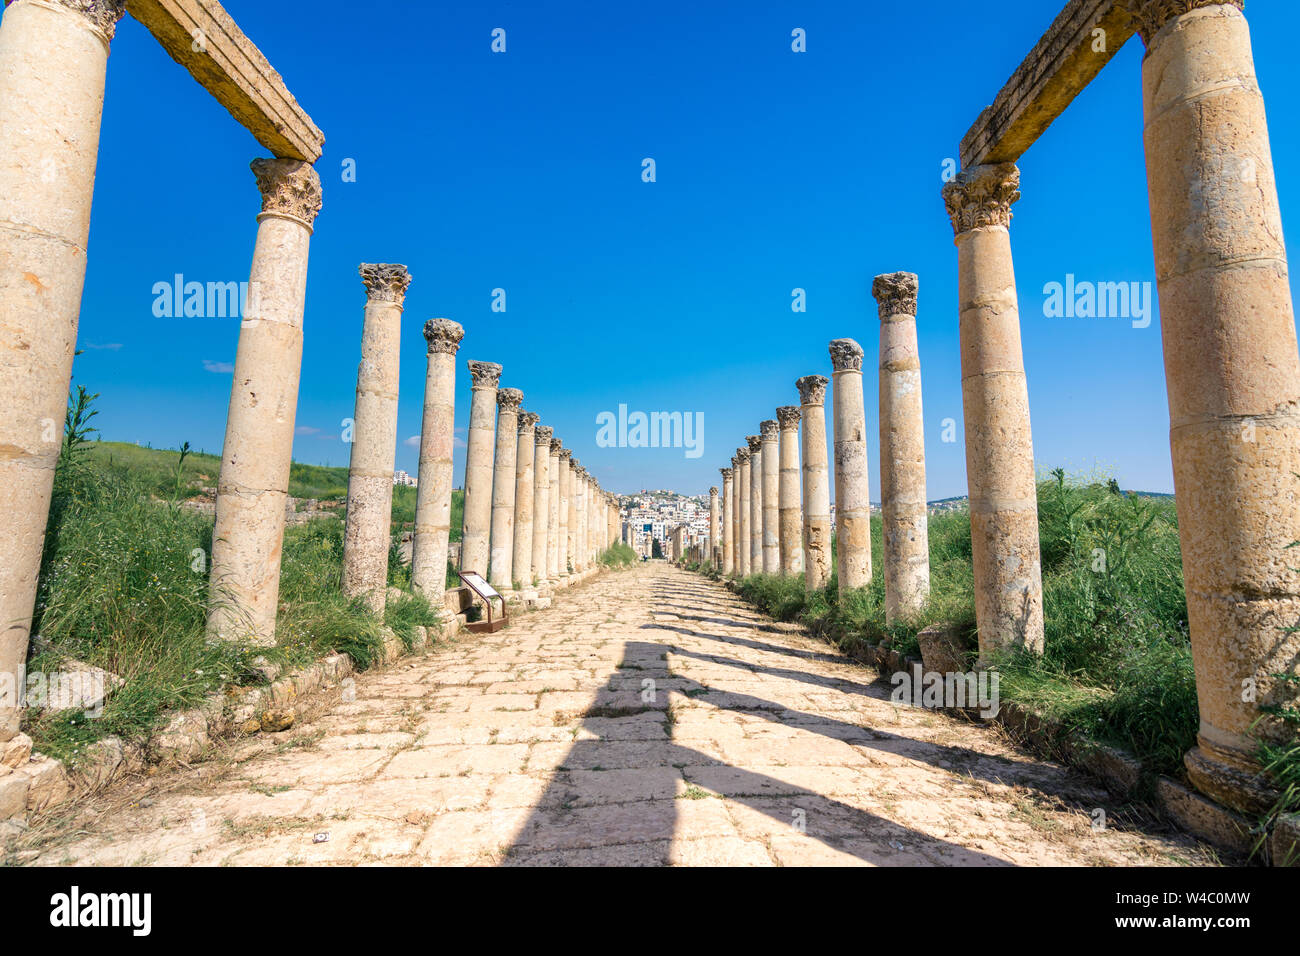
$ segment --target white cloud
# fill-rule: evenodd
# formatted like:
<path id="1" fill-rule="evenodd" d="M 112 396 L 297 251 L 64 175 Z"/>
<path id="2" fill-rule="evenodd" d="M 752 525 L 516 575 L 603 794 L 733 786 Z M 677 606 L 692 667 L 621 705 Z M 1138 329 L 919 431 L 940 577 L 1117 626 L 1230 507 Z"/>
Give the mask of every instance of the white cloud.
<path id="1" fill-rule="evenodd" d="M 203 366 L 206 371 L 218 374 L 232 374 L 235 366 L 231 363 L 203 359 Z"/>
<path id="2" fill-rule="evenodd" d="M 403 441 L 405 446 L 418 449 L 420 445 L 421 436 L 417 434 L 409 437 Z"/>

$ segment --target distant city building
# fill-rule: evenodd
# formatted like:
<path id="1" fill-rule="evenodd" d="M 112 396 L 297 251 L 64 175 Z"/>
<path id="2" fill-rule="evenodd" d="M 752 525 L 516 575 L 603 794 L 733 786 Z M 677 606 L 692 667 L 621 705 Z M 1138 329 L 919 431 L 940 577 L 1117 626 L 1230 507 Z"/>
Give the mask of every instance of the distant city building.
<path id="1" fill-rule="evenodd" d="M 397 470 L 394 472 L 393 483 L 396 486 L 406 486 L 413 487 L 417 486 L 417 479 L 413 477 L 403 470 Z"/>

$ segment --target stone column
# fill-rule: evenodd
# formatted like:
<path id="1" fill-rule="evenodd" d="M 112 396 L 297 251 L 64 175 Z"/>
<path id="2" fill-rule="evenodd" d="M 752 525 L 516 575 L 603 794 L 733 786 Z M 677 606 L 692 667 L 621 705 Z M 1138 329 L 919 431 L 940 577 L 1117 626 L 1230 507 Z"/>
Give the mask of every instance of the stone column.
<path id="1" fill-rule="evenodd" d="M 763 571 L 767 574 L 779 574 L 781 569 L 780 553 L 779 498 L 780 468 L 779 445 L 779 423 L 775 420 L 766 420 L 760 423 L 762 467 L 762 539 Z"/>
<path id="2" fill-rule="evenodd" d="M 519 389 L 504 388 L 497 393 L 498 415 L 496 429 L 490 538 L 489 582 L 500 592 L 513 590 L 514 522 L 519 409 L 524 395 Z"/>
<path id="3" fill-rule="evenodd" d="M 584 516 L 585 472 L 577 458 L 571 458 L 570 463 L 573 474 L 572 480 L 570 504 L 569 551 L 573 572 L 580 577 L 586 568 L 585 547 L 583 542 L 584 526 Z"/>
<path id="4" fill-rule="evenodd" d="M 735 506 L 734 483 L 734 466 L 720 469 L 723 482 L 722 498 L 721 557 L 720 571 L 723 575 L 729 577 L 734 573 L 734 551 L 735 545 L 734 524 Z"/>
<path id="5" fill-rule="evenodd" d="M 751 535 L 751 517 L 750 496 L 752 488 L 752 467 L 751 454 L 747 448 L 737 450 L 737 471 L 736 484 L 738 537 L 736 559 L 737 573 L 743 578 L 752 573 Z"/>
<path id="6" fill-rule="evenodd" d="M 712 564 L 714 549 L 718 546 L 720 539 L 720 522 L 719 489 L 715 486 L 709 489 L 709 533 L 707 541 L 707 551 L 708 559 Z"/>
<path id="7" fill-rule="evenodd" d="M 1043 609 L 1035 475 L 1027 389 L 1021 346 L 1017 299 L 1009 236 L 1010 206 L 1018 197 L 1019 171 L 1012 163 L 969 168 L 945 185 L 942 193 L 954 227 L 959 263 L 959 331 L 976 613 L 981 660 L 1004 646 L 1022 647 L 1038 652 L 1043 647 Z"/>
<path id="8" fill-rule="evenodd" d="M 534 530 L 534 466 L 535 428 L 540 416 L 531 412 L 521 411 L 518 416 L 518 428 L 516 454 L 516 475 L 513 528 L 512 578 L 522 590 L 533 592 L 533 569 L 532 562 Z"/>
<path id="9" fill-rule="evenodd" d="M 467 437 L 462 536 L 460 566 L 462 572 L 471 571 L 486 576 L 488 567 L 490 534 L 492 519 L 492 493 L 494 438 L 496 425 L 498 384 L 502 370 L 501 365 L 489 362 L 471 361 L 467 365 L 472 381 L 470 416 Z"/>
<path id="10" fill-rule="evenodd" d="M 918 278 L 914 274 L 901 272 L 874 277 L 873 288 L 881 320 L 879 367 L 880 456 L 885 606 L 887 624 L 916 614 L 923 608 L 930 590 L 924 432 L 920 365 L 916 325 Z"/>
<path id="11" fill-rule="evenodd" d="M 562 445 L 560 439 L 552 438 L 549 450 L 550 471 L 548 476 L 550 484 L 548 497 L 547 540 L 547 578 L 554 585 L 559 581 L 564 566 L 560 560 L 561 520 L 561 480 L 562 462 L 560 456 Z"/>
<path id="12" fill-rule="evenodd" d="M 207 628 L 211 638 L 249 641 L 265 645 L 274 644 L 282 545 L 300 371 L 308 253 L 314 220 L 321 207 L 320 179 L 310 165 L 294 160 L 260 159 L 251 163 L 263 200 L 250 278 L 249 298 L 239 336 L 216 501 Z"/>
<path id="13" fill-rule="evenodd" d="M 550 582 L 550 571 L 548 559 L 549 524 L 551 483 L 550 476 L 552 427 L 535 426 L 534 445 L 533 531 L 530 562 L 533 573 L 537 578 L 539 587 L 547 587 Z"/>
<path id="14" fill-rule="evenodd" d="M 1170 416 L 1174 482 L 1200 719 L 1198 745 L 1184 759 L 1192 782 L 1212 798 L 1247 812 L 1267 811 L 1275 798 L 1258 780 L 1257 737 L 1280 745 L 1294 740 L 1295 731 L 1260 708 L 1300 706 L 1300 688 L 1275 676 L 1296 673 L 1300 648 L 1300 576 L 1293 542 L 1300 538 L 1300 371 L 1285 247 L 1264 104 L 1255 73 L 1248 25 L 1237 3 L 1139 1 L 1133 4 L 1139 31 L 1148 48 L 1143 67 L 1146 158 Z"/>
<path id="15" fill-rule="evenodd" d="M 403 264 L 361 264 L 360 272 L 367 294 L 362 333 L 362 353 L 358 373 L 342 558 L 342 592 L 349 598 L 363 597 L 370 608 L 382 617 L 386 601 L 397 427 L 401 326 L 404 297 L 412 277 Z"/>
<path id="16" fill-rule="evenodd" d="M 760 436 L 747 436 L 746 440 L 750 451 L 750 537 L 749 544 L 751 573 L 764 573 L 763 542 L 763 510 L 764 462 L 762 452 L 762 440 Z"/>
<path id="17" fill-rule="evenodd" d="M 557 556 L 560 578 L 567 582 L 571 574 L 572 554 L 572 522 L 571 499 L 573 491 L 573 482 L 572 453 L 570 449 L 561 448 L 559 452 L 560 477 L 559 488 L 560 495 L 558 504 L 559 512 L 557 531 L 558 537 L 558 549 Z"/>
<path id="18" fill-rule="evenodd" d="M 428 356 L 419 457 L 416 508 L 411 571 L 412 588 L 425 596 L 440 614 L 443 607 L 442 596 L 446 588 L 453 472 L 455 382 L 455 359 L 465 331 L 459 324 L 444 318 L 428 320 L 424 327 Z"/>
<path id="19" fill-rule="evenodd" d="M 869 584 L 872 576 L 871 558 L 869 480 L 862 381 L 863 350 L 855 340 L 845 338 L 832 341 L 829 347 L 833 365 L 833 399 L 835 463 L 836 535 L 839 592 L 843 594 Z"/>
<path id="20" fill-rule="evenodd" d="M 19 728 L 18 701 L 7 696 L 8 680 L 16 690 L 23 684 L 29 634 L 55 469 L 60 451 L 81 301 L 110 41 L 126 1 L 43 3 L 20 0 L 6 8 L 0 27 L 0 332 L 0 448 L 0 551 L 0 742 L 10 740 Z"/>
<path id="21" fill-rule="evenodd" d="M 827 585 L 832 570 L 830 498 L 824 402 L 828 378 L 820 375 L 809 375 L 797 380 L 796 385 L 801 398 L 802 484 L 803 540 L 805 587 L 807 591 L 819 590 Z"/>
<path id="22" fill-rule="evenodd" d="M 780 573 L 784 575 L 798 575 L 803 573 L 803 538 L 800 483 L 799 424 L 802 410 L 797 406 L 782 406 L 776 410 L 779 426 L 779 545 Z"/>

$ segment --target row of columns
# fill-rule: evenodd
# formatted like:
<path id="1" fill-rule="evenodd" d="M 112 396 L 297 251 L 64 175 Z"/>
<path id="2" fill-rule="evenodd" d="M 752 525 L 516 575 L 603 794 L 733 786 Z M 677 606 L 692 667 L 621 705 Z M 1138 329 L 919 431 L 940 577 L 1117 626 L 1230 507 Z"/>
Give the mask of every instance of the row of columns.
<path id="1" fill-rule="evenodd" d="M 832 537 L 825 406 L 826 386 L 833 383 L 836 574 L 841 595 L 871 583 L 871 518 L 862 369 L 864 352 L 855 340 L 844 338 L 829 343 L 832 378 L 813 374 L 796 380 L 800 404 L 777 407 L 777 418 L 760 423 L 760 436 L 747 438 L 747 448 L 738 449 L 730 468 L 722 468 L 725 532 L 719 566 L 725 575 L 745 576 L 753 573 L 803 575 L 808 591 L 825 588 L 832 574 Z M 879 374 L 883 541 L 887 619 L 892 620 L 919 612 L 929 592 L 929 564 L 919 357 L 916 338 L 917 277 L 909 272 L 877 276 L 872 285 L 881 321 Z"/>

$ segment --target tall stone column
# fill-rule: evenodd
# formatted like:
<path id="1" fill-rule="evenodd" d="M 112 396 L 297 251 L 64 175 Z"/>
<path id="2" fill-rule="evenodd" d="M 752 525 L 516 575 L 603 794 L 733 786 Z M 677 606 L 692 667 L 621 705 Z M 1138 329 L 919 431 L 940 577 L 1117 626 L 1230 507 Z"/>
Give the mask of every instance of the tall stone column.
<path id="1" fill-rule="evenodd" d="M 924 432 L 920 365 L 916 325 L 918 279 L 915 274 L 901 272 L 874 277 L 873 286 L 881 323 L 879 363 L 880 457 L 885 604 L 887 623 L 916 614 L 923 608 L 930 590 Z"/>
<path id="2" fill-rule="evenodd" d="M 550 450 L 553 432 L 551 427 L 537 425 L 534 432 L 533 501 L 533 531 L 530 562 L 533 574 L 537 577 L 539 588 L 550 584 L 550 571 L 548 563 L 548 550 L 551 483 L 550 476 L 551 455 Z"/>
<path id="3" fill-rule="evenodd" d="M 723 481 L 722 500 L 721 553 L 721 573 L 729 578 L 734 572 L 734 552 L 735 546 L 734 523 L 735 506 L 734 467 L 725 467 L 720 470 Z"/>
<path id="4" fill-rule="evenodd" d="M 570 449 L 561 448 L 559 452 L 560 477 L 559 488 L 560 495 L 558 505 L 559 510 L 558 537 L 558 549 L 557 556 L 560 579 L 567 581 L 572 573 L 571 512 L 571 498 L 573 491 L 573 470 L 571 461 L 572 453 Z"/>
<path id="5" fill-rule="evenodd" d="M 367 294 L 362 333 L 362 353 L 358 373 L 343 546 L 341 583 L 344 595 L 350 598 L 363 597 L 369 607 L 382 617 L 386 601 L 397 427 L 401 326 L 405 293 L 412 278 L 404 264 L 361 264 L 360 272 Z"/>
<path id="6" fill-rule="evenodd" d="M 762 464 L 763 472 L 761 489 L 762 499 L 762 549 L 764 574 L 779 574 L 781 569 L 780 552 L 780 504 L 779 491 L 780 481 L 779 426 L 777 420 L 766 420 L 760 423 Z"/>
<path id="7" fill-rule="evenodd" d="M 583 541 L 584 525 L 584 500 L 585 488 L 584 484 L 585 472 L 577 458 L 570 458 L 572 478 L 570 505 L 569 552 L 574 573 L 580 576 L 586 569 L 585 548 Z"/>
<path id="8" fill-rule="evenodd" d="M 564 567 L 560 559 L 561 522 L 560 515 L 562 462 L 559 455 L 563 445 L 559 439 L 552 438 L 549 451 L 550 466 L 549 481 L 547 531 L 547 578 L 554 586 L 559 580 Z"/>
<path id="9" fill-rule="evenodd" d="M 1249 30 L 1239 3 L 1138 1 L 1133 8 L 1147 51 L 1143 66 L 1146 159 L 1170 416 L 1174 482 L 1200 719 L 1198 745 L 1184 759 L 1193 784 L 1218 801 L 1249 812 L 1267 811 L 1276 797 L 1259 784 L 1256 737 L 1279 745 L 1294 740 L 1294 731 L 1260 708 L 1300 706 L 1300 688 L 1275 676 L 1296 673 L 1300 652 L 1300 582 L 1293 543 L 1300 537 L 1300 370 L 1286 254 L 1264 103 L 1255 72 Z"/>
<path id="10" fill-rule="evenodd" d="M 763 515 L 764 461 L 762 451 L 762 436 L 746 436 L 750 454 L 750 539 L 749 544 L 751 573 L 761 573 L 765 572 L 763 552 Z"/>
<path id="11" fill-rule="evenodd" d="M 872 576 L 871 557 L 869 480 L 862 381 L 863 350 L 855 340 L 845 338 L 832 341 L 829 347 L 833 365 L 833 398 L 835 467 L 836 530 L 839 592 L 843 594 L 869 584 Z"/>
<path id="12" fill-rule="evenodd" d="M 959 330 L 976 612 L 981 660 L 1005 646 L 1043 650 L 1043 609 L 1035 475 L 1027 387 L 1021 346 L 1017 299 L 1009 235 L 1010 206 L 1019 196 L 1019 171 L 1012 163 L 969 168 L 945 185 L 942 193 L 954 227 L 959 263 Z"/>
<path id="13" fill-rule="evenodd" d="M 513 530 L 512 578 L 524 590 L 532 591 L 534 574 L 532 562 L 534 529 L 534 466 L 535 428 L 540 416 L 531 412 L 521 411 L 518 416 L 518 428 L 516 454 L 516 477 Z"/>
<path id="14" fill-rule="evenodd" d="M 239 336 L 217 492 L 212 548 L 207 629 L 211 638 L 274 644 L 282 547 L 300 371 L 308 255 L 313 224 L 322 202 L 319 177 L 308 163 L 282 159 L 259 159 L 251 163 L 263 200 L 250 277 L 250 294 Z"/>
<path id="15" fill-rule="evenodd" d="M 427 598 L 440 614 L 443 607 L 442 596 L 446 588 L 453 472 L 456 356 L 465 331 L 459 324 L 444 318 L 434 318 L 425 323 L 424 330 L 428 354 L 419 456 L 416 509 L 411 571 L 412 588 Z"/>
<path id="16" fill-rule="evenodd" d="M 720 538 L 720 514 L 719 489 L 715 486 L 709 489 L 709 533 L 707 541 L 707 553 L 708 561 L 712 564 L 715 549 L 719 546 Z"/>
<path id="17" fill-rule="evenodd" d="M 460 571 L 471 571 L 486 576 L 488 567 L 490 534 L 492 519 L 492 494 L 494 439 L 497 415 L 497 394 L 502 367 L 497 363 L 470 361 L 467 366 L 472 380 L 470 415 L 467 437 Z"/>
<path id="18" fill-rule="evenodd" d="M 498 415 L 496 427 L 490 542 L 489 582 L 500 592 L 513 589 L 514 518 L 516 485 L 516 469 L 518 418 L 523 395 L 519 389 L 505 388 L 497 393 Z"/>
<path id="19" fill-rule="evenodd" d="M 803 573 L 803 539 L 800 480 L 799 429 L 801 411 L 798 406 L 782 406 L 776 410 L 779 426 L 779 545 L 780 573 L 784 575 L 799 575 Z"/>
<path id="20" fill-rule="evenodd" d="M 820 590 L 828 584 L 832 569 L 830 498 L 824 403 L 828 379 L 821 375 L 808 375 L 797 380 L 796 386 L 800 394 L 801 407 L 803 543 L 805 586 L 807 591 Z"/>
<path id="21" fill-rule="evenodd" d="M 55 469 L 59 455 L 81 302 L 110 41 L 126 1 L 46 3 L 19 0 L 6 8 L 0 27 L 0 327 L 0 409 L 0 555 L 0 742 L 10 740 L 19 728 L 18 700 L 9 698 L 6 687 L 10 679 L 15 690 L 23 686 L 30 628 Z"/>
<path id="22" fill-rule="evenodd" d="M 737 573 L 743 578 L 752 573 L 751 535 L 751 517 L 750 496 L 752 488 L 752 470 L 751 454 L 747 448 L 737 450 L 737 471 L 736 484 L 738 541 L 736 551 Z"/>

